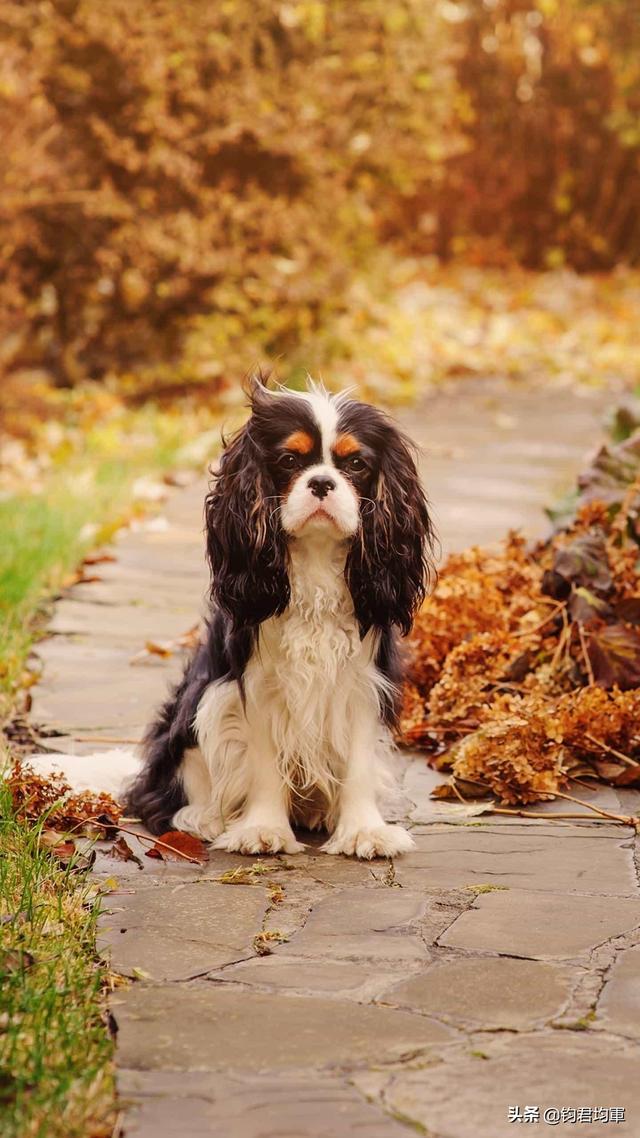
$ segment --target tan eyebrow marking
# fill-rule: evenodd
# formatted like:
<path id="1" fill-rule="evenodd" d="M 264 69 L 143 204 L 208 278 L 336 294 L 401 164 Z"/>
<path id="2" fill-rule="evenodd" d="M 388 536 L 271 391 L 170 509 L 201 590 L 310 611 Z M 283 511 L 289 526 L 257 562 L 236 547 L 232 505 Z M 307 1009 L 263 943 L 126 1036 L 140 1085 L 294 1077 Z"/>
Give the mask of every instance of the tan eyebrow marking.
<path id="1" fill-rule="evenodd" d="M 360 450 L 360 445 L 357 439 L 352 434 L 341 434 L 337 439 L 333 449 L 335 454 L 341 458 L 346 457 Z"/>
<path id="2" fill-rule="evenodd" d="M 314 446 L 314 440 L 307 432 L 299 430 L 294 432 L 284 440 L 284 448 L 304 455 L 310 453 Z"/>

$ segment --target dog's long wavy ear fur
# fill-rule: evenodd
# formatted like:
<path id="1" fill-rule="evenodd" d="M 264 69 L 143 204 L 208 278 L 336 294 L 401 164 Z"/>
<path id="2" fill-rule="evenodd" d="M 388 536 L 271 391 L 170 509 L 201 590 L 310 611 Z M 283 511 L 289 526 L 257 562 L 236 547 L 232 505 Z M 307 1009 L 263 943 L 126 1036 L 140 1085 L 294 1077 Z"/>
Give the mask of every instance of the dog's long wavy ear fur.
<path id="1" fill-rule="evenodd" d="M 385 443 L 374 501 L 364 500 L 361 507 L 361 528 L 348 557 L 345 572 L 362 634 L 372 627 L 383 629 L 396 625 L 405 635 L 410 631 L 415 613 L 425 597 L 430 578 L 435 574 L 432 558 L 434 533 L 425 496 L 420 484 L 410 443 L 391 425 Z"/>
<path id="2" fill-rule="evenodd" d="M 259 458 L 258 446 L 251 434 L 251 420 L 226 447 L 205 502 L 207 553 L 212 575 L 211 597 L 230 617 L 235 630 L 255 628 L 270 616 L 283 612 L 289 602 L 290 590 L 287 570 L 285 537 L 277 519 L 275 491 Z M 252 407 L 267 393 L 257 382 L 251 394 Z"/>

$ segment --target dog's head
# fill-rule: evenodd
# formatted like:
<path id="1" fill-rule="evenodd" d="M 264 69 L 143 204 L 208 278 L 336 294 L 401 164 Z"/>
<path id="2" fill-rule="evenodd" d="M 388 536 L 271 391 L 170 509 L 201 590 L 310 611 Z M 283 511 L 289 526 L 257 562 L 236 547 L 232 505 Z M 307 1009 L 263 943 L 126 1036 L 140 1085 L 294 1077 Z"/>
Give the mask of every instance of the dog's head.
<path id="1" fill-rule="evenodd" d="M 292 542 L 339 543 L 345 546 L 345 575 L 362 631 L 396 625 L 406 634 L 415 611 L 424 596 L 429 575 L 432 532 L 426 501 L 420 485 L 410 443 L 387 416 L 373 407 L 342 396 L 331 396 L 316 386 L 303 393 L 267 389 L 261 381 L 253 381 L 250 396 L 251 418 L 225 449 L 206 504 L 208 554 L 212 571 L 212 596 L 238 627 L 255 627 L 270 616 L 283 612 L 289 601 L 288 554 Z"/>

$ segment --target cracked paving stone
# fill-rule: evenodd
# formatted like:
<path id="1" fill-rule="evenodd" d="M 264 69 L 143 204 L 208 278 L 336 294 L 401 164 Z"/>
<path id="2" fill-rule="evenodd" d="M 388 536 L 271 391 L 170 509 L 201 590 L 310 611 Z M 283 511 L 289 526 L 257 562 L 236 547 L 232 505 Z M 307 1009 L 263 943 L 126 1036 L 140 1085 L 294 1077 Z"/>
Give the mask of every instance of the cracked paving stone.
<path id="1" fill-rule="evenodd" d="M 379 883 L 378 879 L 384 875 L 387 863 L 382 862 L 372 865 L 359 859 L 323 854 L 313 855 L 311 846 L 309 853 L 292 856 L 290 864 L 294 865 L 295 869 L 321 883 L 329 885 L 369 885 L 374 887 Z M 303 842 L 310 840 L 312 836 L 306 833 L 300 833 L 299 840 Z M 326 835 L 322 835 L 321 841 L 326 840 Z"/>
<path id="2" fill-rule="evenodd" d="M 613 965 L 597 1006 L 597 1017 L 593 1026 L 617 1034 L 640 1038 L 640 945 L 623 951 Z"/>
<path id="3" fill-rule="evenodd" d="M 490 833 L 470 827 L 452 827 L 446 832 L 425 832 L 415 835 L 417 849 L 397 860 L 396 875 L 399 882 L 409 888 L 427 884 L 435 887 L 462 888 L 466 885 L 488 883 L 513 888 L 558 892 L 598 893 L 616 896 L 639 896 L 628 833 L 623 831 L 605 841 L 601 835 L 575 829 L 574 833 L 563 831 L 552 836 L 539 834 L 535 828 L 524 826 L 505 832 L 495 829 Z"/>
<path id="4" fill-rule="evenodd" d="M 273 1138 L 342 1138 L 347 1135 L 357 1138 L 400 1138 L 407 1133 L 405 1127 L 385 1114 L 380 1107 L 366 1102 L 354 1088 L 329 1079 L 275 1078 L 271 1077 L 235 1078 L 203 1072 L 158 1072 L 122 1070 L 118 1077 L 118 1091 L 125 1100 L 135 1103 L 127 1118 L 127 1138 L 186 1138 Z"/>
<path id="5" fill-rule="evenodd" d="M 110 910 L 101 915 L 98 945 L 100 952 L 108 952 L 112 970 L 131 977 L 139 969 L 154 980 L 182 980 L 202 974 L 252 954 L 252 939 L 261 926 L 267 902 L 263 891 L 247 886 L 229 887 L 206 881 L 186 884 L 171 883 L 140 889 L 134 894 L 112 894 L 109 899 Z"/>
<path id="6" fill-rule="evenodd" d="M 361 964 L 345 961 L 296 959 L 275 954 L 239 964 L 209 976 L 211 980 L 232 981 L 250 985 L 258 985 L 273 990 L 293 991 L 301 995 L 326 995 L 364 1000 L 375 997 L 397 980 L 397 974 L 390 969 L 372 968 L 363 969 Z"/>
<path id="7" fill-rule="evenodd" d="M 450 960 L 424 971 L 386 991 L 381 999 L 382 1003 L 412 1008 L 446 1020 L 457 1026 L 488 1030 L 508 1029 L 521 1031 L 533 1028 L 561 1014 L 568 998 L 571 986 L 571 975 L 567 969 L 536 961 L 490 957 L 469 957 Z"/>
<path id="8" fill-rule="evenodd" d="M 585 953 L 607 940 L 637 927 L 640 921 L 640 901 L 619 897 L 603 897 L 573 894 L 565 895 L 519 890 L 509 890 L 483 894 L 477 897 L 472 908 L 461 914 L 440 938 L 439 943 L 445 946 L 479 952 L 492 952 L 534 959 L 569 958 Z"/>
<path id="9" fill-rule="evenodd" d="M 347 888 L 329 896 L 314 907 L 304 927 L 290 942 L 277 948 L 278 954 L 333 959 L 363 959 L 411 961 L 428 959 L 428 952 L 416 926 L 429 904 L 429 899 L 424 894 L 397 889 L 354 887 Z"/>
<path id="10" fill-rule="evenodd" d="M 234 1070 L 250 1072 L 307 1069 L 355 1068 L 369 1061 L 388 1062 L 417 1051 L 438 1049 L 457 1038 L 451 1029 L 427 1018 L 396 1010 L 316 998 L 245 992 L 203 982 L 190 986 L 162 986 L 137 984 L 113 997 L 112 1005 L 119 1027 L 119 1065 L 135 1069 Z"/>
<path id="11" fill-rule="evenodd" d="M 558 1030 L 550 1034 L 503 1038 L 483 1042 L 482 1053 L 469 1053 L 421 1070 L 402 1072 L 388 1080 L 384 1098 L 388 1106 L 439 1138 L 513 1138 L 514 1131 L 523 1129 L 508 1121 L 508 1106 L 529 1104 L 540 1108 L 541 1122 L 524 1128 L 534 1134 L 553 1134 L 563 1138 L 602 1138 L 611 1131 L 622 1138 L 637 1138 L 640 1133 L 640 1081 L 638 1077 L 639 1049 L 619 1042 L 594 1038 L 590 1033 L 577 1034 Z M 612 1125 L 589 1123 L 549 1125 L 542 1121 L 544 1109 L 568 1107 L 618 1106 L 626 1108 L 626 1122 Z M 358 1085 L 362 1082 L 356 1074 L 353 1081 Z"/>

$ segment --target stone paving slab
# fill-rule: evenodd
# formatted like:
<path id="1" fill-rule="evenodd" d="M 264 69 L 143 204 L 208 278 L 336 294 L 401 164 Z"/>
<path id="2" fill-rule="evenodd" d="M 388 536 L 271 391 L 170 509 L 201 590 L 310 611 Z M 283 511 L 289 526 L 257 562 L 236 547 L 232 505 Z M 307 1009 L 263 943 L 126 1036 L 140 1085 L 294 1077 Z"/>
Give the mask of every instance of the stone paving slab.
<path id="1" fill-rule="evenodd" d="M 178 995 L 172 986 L 136 985 L 114 996 L 113 1007 L 119 1027 L 119 1062 L 124 1067 L 141 1067 L 141 1048 L 144 1052 L 144 1069 L 231 1071 L 250 1072 L 310 1070 L 351 1070 L 370 1062 L 391 1062 L 418 1051 L 427 1055 L 456 1040 L 455 1032 L 437 1021 L 398 1010 L 341 1003 L 334 1000 L 252 992 L 248 999 L 246 993 L 207 982 L 196 986 L 180 985 Z"/>
<path id="2" fill-rule="evenodd" d="M 60 601 L 49 627 L 50 634 L 93 638 L 107 635 L 112 643 L 137 642 L 144 646 L 145 641 L 152 638 L 158 640 L 173 639 L 183 634 L 194 622 L 193 607 L 187 604 L 181 605 L 176 604 L 170 609 L 164 607 L 157 611 L 144 606 L 94 604 L 87 601 L 79 602 L 70 599 Z"/>
<path id="3" fill-rule="evenodd" d="M 583 894 L 556 894 L 534 893 L 523 890 L 508 890 L 479 895 L 472 908 L 461 915 L 440 938 L 440 944 L 473 952 L 491 952 L 534 959 L 562 958 L 567 959 L 583 955 L 607 940 L 638 928 L 640 924 L 640 899 L 592 896 Z"/>
<path id="4" fill-rule="evenodd" d="M 399 1007 L 411 1008 L 457 1026 L 471 1029 L 525 1031 L 540 1026 L 561 1014 L 568 1001 L 572 985 L 571 970 L 536 961 L 472 956 L 447 960 L 387 990 L 378 1002 Z"/>
<path id="5" fill-rule="evenodd" d="M 444 553 L 474 544 L 486 545 L 501 539 L 510 528 L 522 529 L 528 537 L 540 536 L 547 528 L 540 508 L 568 487 L 600 434 L 602 420 L 611 403 L 611 393 L 603 389 L 525 384 L 498 378 L 484 378 L 480 381 L 451 382 L 425 396 L 418 406 L 404 411 L 401 417 L 409 433 L 423 449 L 422 468 Z"/>
<path id="6" fill-rule="evenodd" d="M 254 954 L 251 941 L 261 927 L 266 905 L 263 892 L 247 886 L 230 887 L 208 881 L 199 881 L 194 883 L 168 883 L 141 891 L 120 894 L 111 898 L 108 912 L 102 917 L 99 944 L 100 951 L 108 950 L 112 968 L 123 975 L 134 976 L 142 971 L 151 979 L 162 981 L 185 980 Z"/>
<path id="7" fill-rule="evenodd" d="M 398 970 L 393 963 L 369 964 L 364 969 L 361 962 L 322 959 L 312 960 L 303 955 L 297 958 L 289 954 L 253 959 L 211 974 L 208 978 L 229 984 L 237 983 L 275 992 L 281 991 L 299 995 L 320 995 L 333 998 L 354 999 L 364 1003 L 381 996 L 390 986 L 398 982 Z M 403 961 L 402 974 L 406 976 L 409 967 Z M 415 967 L 421 967 L 423 961 L 416 961 Z"/>
<path id="8" fill-rule="evenodd" d="M 640 945 L 630 948 L 616 959 L 607 978 L 598 1006 L 598 1011 L 593 1026 L 609 1032 L 636 1039 L 640 1038 Z"/>
<path id="9" fill-rule="evenodd" d="M 424 1133 L 442 1138 L 513 1138 L 514 1132 L 566 1138 L 602 1138 L 609 1133 L 636 1138 L 640 1130 L 640 1081 L 638 1077 L 638 1054 L 619 1042 L 559 1031 L 551 1034 L 483 1040 L 482 1050 L 470 1048 L 454 1059 L 429 1067 L 378 1078 L 378 1092 L 387 1107 L 424 1128 Z M 610 1106 L 625 1106 L 627 1121 L 621 1124 L 582 1123 L 515 1125 L 508 1121 L 508 1105 L 540 1107 L 541 1119 L 546 1108 Z M 354 1081 L 364 1090 L 371 1091 L 371 1081 L 356 1075 Z"/>
<path id="10" fill-rule="evenodd" d="M 354 954 L 408 958 L 423 957 L 426 952 L 417 926 L 427 904 L 424 894 L 403 889 L 381 889 L 373 891 L 366 888 L 347 888 L 320 901 L 313 909 L 304 927 L 296 936 L 294 952 L 312 956 L 316 951 L 327 959 Z"/>
<path id="11" fill-rule="evenodd" d="M 490 833 L 475 827 L 451 827 L 448 833 L 423 832 L 416 836 L 416 849 L 397 862 L 397 880 L 406 889 L 428 880 L 431 886 L 453 888 L 482 884 L 511 888 L 569 893 L 574 892 L 637 896 L 637 883 L 633 858 L 633 840 L 623 828 L 606 840 L 583 830 L 573 834 L 569 842 L 567 828 L 561 834 L 545 835 L 523 824 L 506 832 L 495 829 Z"/>
<path id="12" fill-rule="evenodd" d="M 159 1133 L 170 1138 L 228 1138 L 241 1134 L 243 1138 L 321 1138 L 340 1138 L 349 1134 L 357 1138 L 400 1138 L 408 1132 L 402 1124 L 368 1103 L 352 1086 L 331 1079 L 259 1076 L 241 1078 L 201 1072 L 144 1072 L 123 1070 L 118 1077 L 119 1090 L 124 1099 L 130 1098 L 138 1104 L 127 1116 L 127 1138 L 158 1138 Z"/>

